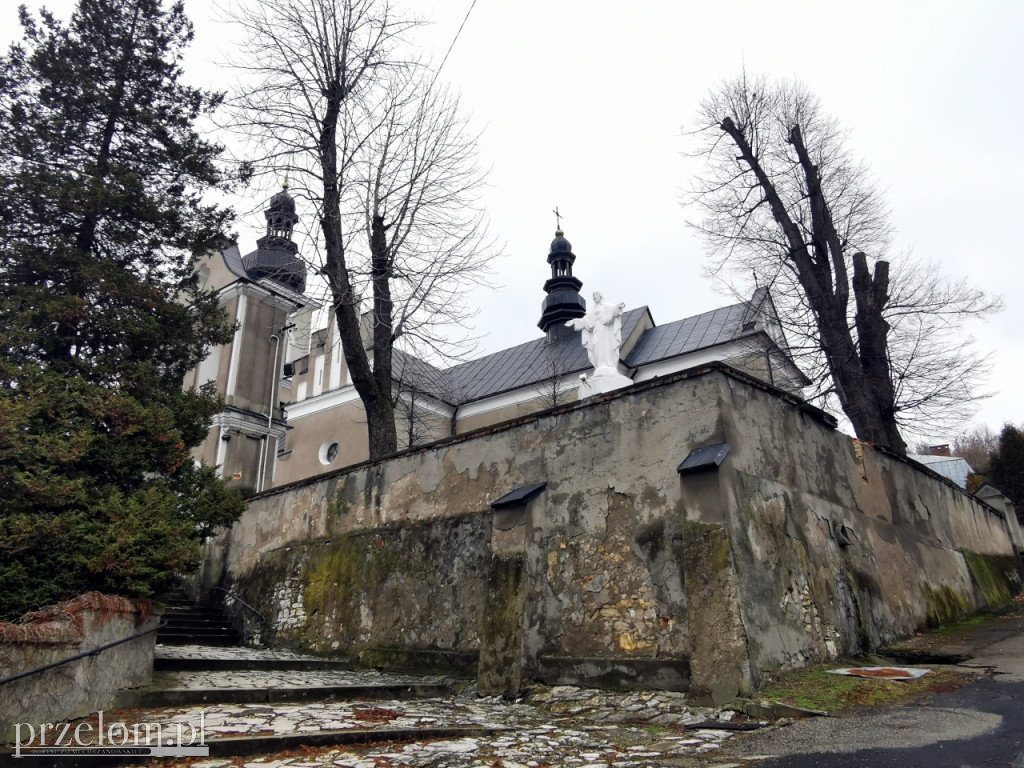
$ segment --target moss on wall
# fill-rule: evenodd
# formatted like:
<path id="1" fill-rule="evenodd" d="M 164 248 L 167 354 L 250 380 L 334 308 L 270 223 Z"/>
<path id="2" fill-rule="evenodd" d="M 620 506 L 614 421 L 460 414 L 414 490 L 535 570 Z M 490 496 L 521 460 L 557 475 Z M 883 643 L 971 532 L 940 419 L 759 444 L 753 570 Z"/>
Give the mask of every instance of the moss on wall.
<path id="1" fill-rule="evenodd" d="M 257 606 L 274 623 L 269 642 L 308 652 L 354 655 L 371 648 L 435 649 L 448 652 L 475 652 L 479 642 L 480 617 L 486 586 L 491 516 L 487 513 L 435 521 L 405 523 L 275 550 L 264 555 L 255 569 L 237 584 L 243 599 Z"/>
<path id="2" fill-rule="evenodd" d="M 967 562 L 974 585 L 982 594 L 989 608 L 994 609 L 1009 604 L 1013 596 L 1021 590 L 1016 577 L 1019 564 L 1016 558 L 1006 556 L 984 555 L 964 550 L 963 554 Z"/>
<path id="3" fill-rule="evenodd" d="M 924 590 L 926 605 L 926 618 L 927 626 L 934 627 L 958 622 L 970 615 L 971 609 L 967 600 L 947 585 L 943 585 L 937 589 L 928 584 L 924 584 Z"/>
<path id="4" fill-rule="evenodd" d="M 353 642 L 359 621 L 359 606 L 365 594 L 376 587 L 379 566 L 378 559 L 363 537 L 337 539 L 323 546 L 311 549 L 300 579 L 303 585 L 302 598 L 306 619 L 302 635 L 330 629 L 320 624 L 335 625 L 340 633 L 339 643 L 347 647 Z"/>

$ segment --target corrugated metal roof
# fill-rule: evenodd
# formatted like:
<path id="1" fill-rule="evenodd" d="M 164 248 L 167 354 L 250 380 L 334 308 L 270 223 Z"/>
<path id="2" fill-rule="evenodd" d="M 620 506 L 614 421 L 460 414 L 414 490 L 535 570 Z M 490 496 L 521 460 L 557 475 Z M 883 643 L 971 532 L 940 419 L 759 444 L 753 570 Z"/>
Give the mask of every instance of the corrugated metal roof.
<path id="1" fill-rule="evenodd" d="M 924 465 L 935 472 L 948 478 L 961 487 L 966 488 L 969 474 L 974 471 L 967 461 L 960 457 L 939 456 L 935 455 L 908 454 L 907 458 Z"/>

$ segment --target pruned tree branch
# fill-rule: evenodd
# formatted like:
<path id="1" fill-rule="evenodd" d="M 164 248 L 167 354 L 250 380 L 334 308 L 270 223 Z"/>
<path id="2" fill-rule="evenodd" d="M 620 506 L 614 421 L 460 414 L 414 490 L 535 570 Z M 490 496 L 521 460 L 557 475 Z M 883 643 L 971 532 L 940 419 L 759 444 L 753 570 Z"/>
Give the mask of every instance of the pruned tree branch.
<path id="1" fill-rule="evenodd" d="M 707 173 L 696 181 L 688 202 L 704 215 L 692 224 L 712 250 L 708 273 L 729 285 L 753 279 L 772 290 L 796 361 L 812 380 L 811 396 L 825 405 L 834 397 L 860 437 L 905 452 L 900 426 L 918 434 L 939 433 L 951 422 L 963 419 L 971 403 L 986 395 L 980 387 L 988 367 L 960 331 L 963 322 L 999 309 L 1000 301 L 962 282 L 948 282 L 936 269 L 905 256 L 887 259 L 891 228 L 885 204 L 863 165 L 853 161 L 845 147 L 846 136 L 834 120 L 823 115 L 818 100 L 799 84 L 749 77 L 744 73 L 712 93 L 702 105 L 695 135 L 701 146 L 693 153 L 707 160 Z"/>

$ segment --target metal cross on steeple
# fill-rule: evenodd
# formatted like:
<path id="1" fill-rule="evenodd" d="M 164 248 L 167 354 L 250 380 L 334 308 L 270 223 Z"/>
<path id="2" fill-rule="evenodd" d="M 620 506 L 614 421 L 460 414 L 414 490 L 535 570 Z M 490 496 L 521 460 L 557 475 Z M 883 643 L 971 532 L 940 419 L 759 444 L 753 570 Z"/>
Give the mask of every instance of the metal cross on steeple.
<path id="1" fill-rule="evenodd" d="M 556 216 L 556 228 L 561 232 L 560 219 L 560 214 L 557 205 L 553 210 L 553 212 Z"/>

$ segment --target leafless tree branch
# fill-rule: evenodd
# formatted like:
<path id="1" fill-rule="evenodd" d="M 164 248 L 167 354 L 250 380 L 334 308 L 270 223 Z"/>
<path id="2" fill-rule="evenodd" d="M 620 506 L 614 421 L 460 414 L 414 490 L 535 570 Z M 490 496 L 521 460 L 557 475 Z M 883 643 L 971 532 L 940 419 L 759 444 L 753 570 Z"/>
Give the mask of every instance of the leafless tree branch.
<path id="1" fill-rule="evenodd" d="M 244 58 L 238 67 L 243 83 L 231 102 L 234 129 L 245 137 L 255 173 L 288 177 L 297 196 L 315 213 L 318 229 L 308 256 L 327 284 L 347 366 L 366 410 L 371 458 L 396 451 L 395 406 L 402 392 L 395 386 L 393 350 L 402 346 L 449 360 L 464 355 L 473 344 L 462 332 L 472 313 L 462 298 L 470 286 L 487 282 L 488 266 L 497 251 L 487 233 L 478 197 L 485 177 L 475 163 L 477 138 L 461 115 L 457 96 L 435 82 L 427 67 L 406 53 L 405 37 L 419 22 L 398 15 L 386 0 L 252 0 L 231 14 L 248 35 Z M 363 309 L 369 309 L 372 344 L 365 350 L 360 334 Z"/>
<path id="2" fill-rule="evenodd" d="M 937 268 L 904 255 L 888 257 L 892 228 L 883 197 L 864 165 L 854 160 L 846 146 L 846 132 L 822 110 L 819 101 L 800 84 L 750 77 L 745 73 L 712 92 L 699 110 L 695 155 L 706 159 L 706 173 L 696 181 L 686 203 L 702 215 L 691 223 L 711 249 L 708 275 L 735 288 L 751 279 L 771 288 L 796 361 L 812 381 L 811 397 L 827 407 L 838 403 L 861 438 L 905 452 L 900 427 L 917 435 L 940 434 L 952 423 L 963 420 L 973 403 L 986 395 L 981 386 L 989 368 L 961 330 L 966 320 L 983 317 L 1000 308 L 1000 301 L 962 281 L 948 281 Z"/>

